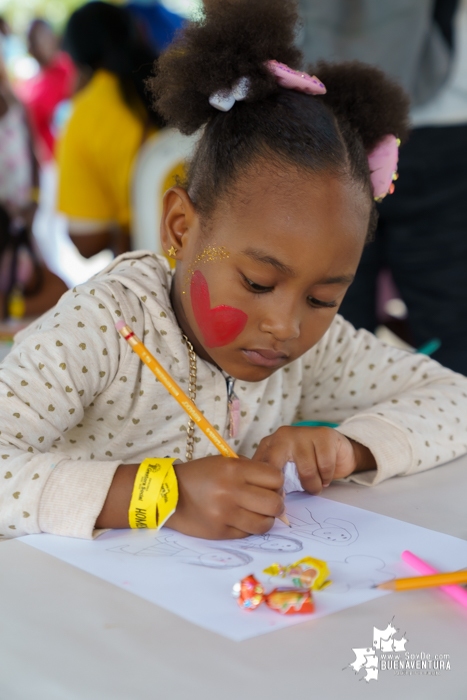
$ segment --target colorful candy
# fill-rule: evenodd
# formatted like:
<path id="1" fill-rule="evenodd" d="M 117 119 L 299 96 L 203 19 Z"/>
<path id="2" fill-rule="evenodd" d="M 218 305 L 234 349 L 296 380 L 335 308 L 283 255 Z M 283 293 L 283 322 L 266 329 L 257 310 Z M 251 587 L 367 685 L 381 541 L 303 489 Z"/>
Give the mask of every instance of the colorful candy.
<path id="1" fill-rule="evenodd" d="M 311 590 L 284 590 L 276 589 L 267 596 L 267 604 L 270 608 L 283 614 L 310 613 L 314 612 L 315 608 Z"/>
<path id="2" fill-rule="evenodd" d="M 267 594 L 264 587 L 252 574 L 244 578 L 238 583 L 234 585 L 233 593 L 240 607 L 246 610 L 254 610 L 263 602 L 271 608 L 283 614 L 309 613 L 314 611 L 314 605 L 312 597 L 311 590 L 307 589 L 288 588 L 284 589 L 276 588 Z"/>
<path id="3" fill-rule="evenodd" d="M 320 590 L 330 583 L 329 576 L 329 570 L 326 562 L 310 557 L 306 557 L 294 563 L 286 566 L 275 563 L 263 571 L 266 577 L 261 576 L 261 581 L 252 574 L 243 578 L 240 582 L 234 585 L 233 592 L 240 607 L 246 610 L 254 610 L 263 602 L 270 608 L 283 614 L 312 613 L 315 609 L 311 589 Z M 278 579 L 277 584 L 273 579 Z"/>
<path id="4" fill-rule="evenodd" d="M 273 564 L 262 572 L 272 577 L 279 577 L 283 582 L 298 588 L 307 588 L 316 590 L 320 590 L 331 583 L 329 579 L 330 572 L 326 562 L 310 557 L 305 557 L 287 566 L 283 566 L 277 563 Z"/>

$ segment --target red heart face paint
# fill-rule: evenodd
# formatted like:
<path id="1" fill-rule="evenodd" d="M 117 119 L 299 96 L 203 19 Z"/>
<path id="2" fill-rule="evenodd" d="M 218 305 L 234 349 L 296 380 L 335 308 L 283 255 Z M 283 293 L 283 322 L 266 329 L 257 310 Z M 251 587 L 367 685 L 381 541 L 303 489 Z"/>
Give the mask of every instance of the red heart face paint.
<path id="1" fill-rule="evenodd" d="M 247 321 L 247 315 L 239 309 L 224 305 L 211 308 L 209 290 L 207 282 L 201 271 L 197 270 L 192 275 L 190 287 L 191 300 L 194 316 L 204 338 L 206 345 L 211 348 L 225 346 L 234 340 L 243 330 Z"/>

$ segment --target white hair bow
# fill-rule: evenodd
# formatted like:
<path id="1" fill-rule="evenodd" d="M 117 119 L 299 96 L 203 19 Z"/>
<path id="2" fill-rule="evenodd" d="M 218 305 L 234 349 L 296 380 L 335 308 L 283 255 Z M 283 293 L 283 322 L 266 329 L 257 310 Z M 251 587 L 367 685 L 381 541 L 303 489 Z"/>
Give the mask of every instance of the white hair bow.
<path id="1" fill-rule="evenodd" d="M 230 90 L 221 90 L 211 94 L 209 98 L 209 103 L 215 108 L 221 111 L 227 112 L 234 106 L 235 102 L 244 100 L 247 97 L 250 86 L 250 81 L 248 77 L 241 77 L 232 87 Z"/>

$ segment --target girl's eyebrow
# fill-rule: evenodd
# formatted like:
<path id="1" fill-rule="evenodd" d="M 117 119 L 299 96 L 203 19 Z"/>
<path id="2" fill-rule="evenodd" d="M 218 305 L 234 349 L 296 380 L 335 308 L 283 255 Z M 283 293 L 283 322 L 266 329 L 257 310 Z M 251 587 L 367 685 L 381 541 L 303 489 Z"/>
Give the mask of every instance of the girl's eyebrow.
<path id="1" fill-rule="evenodd" d="M 344 275 L 326 278 L 318 281 L 314 284 L 319 285 L 329 285 L 344 284 L 349 285 L 353 282 L 355 275 L 351 274 L 348 275 Z"/>
<path id="2" fill-rule="evenodd" d="M 266 252 L 255 248 L 248 248 L 243 251 L 243 254 L 260 263 L 271 265 L 284 274 L 293 277 L 297 276 L 296 271 L 292 268 Z"/>
<path id="3" fill-rule="evenodd" d="M 287 265 L 265 251 L 254 248 L 248 248 L 243 251 L 243 254 L 249 257 L 257 262 L 270 265 L 289 277 L 296 277 L 297 273 L 293 268 Z M 353 273 L 348 275 L 342 275 L 331 277 L 327 277 L 314 283 L 317 285 L 330 285 L 343 284 L 350 285 L 354 279 Z"/>

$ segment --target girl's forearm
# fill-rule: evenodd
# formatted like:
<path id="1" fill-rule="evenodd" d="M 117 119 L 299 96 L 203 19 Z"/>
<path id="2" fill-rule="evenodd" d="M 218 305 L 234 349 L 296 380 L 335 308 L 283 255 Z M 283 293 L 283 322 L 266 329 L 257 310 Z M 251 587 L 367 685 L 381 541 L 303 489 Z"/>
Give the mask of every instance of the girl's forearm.
<path id="1" fill-rule="evenodd" d="M 139 464 L 126 464 L 118 466 L 102 509 L 96 521 L 95 527 L 99 529 L 111 528 L 115 529 L 128 528 L 129 524 L 128 512 L 134 483 Z"/>

